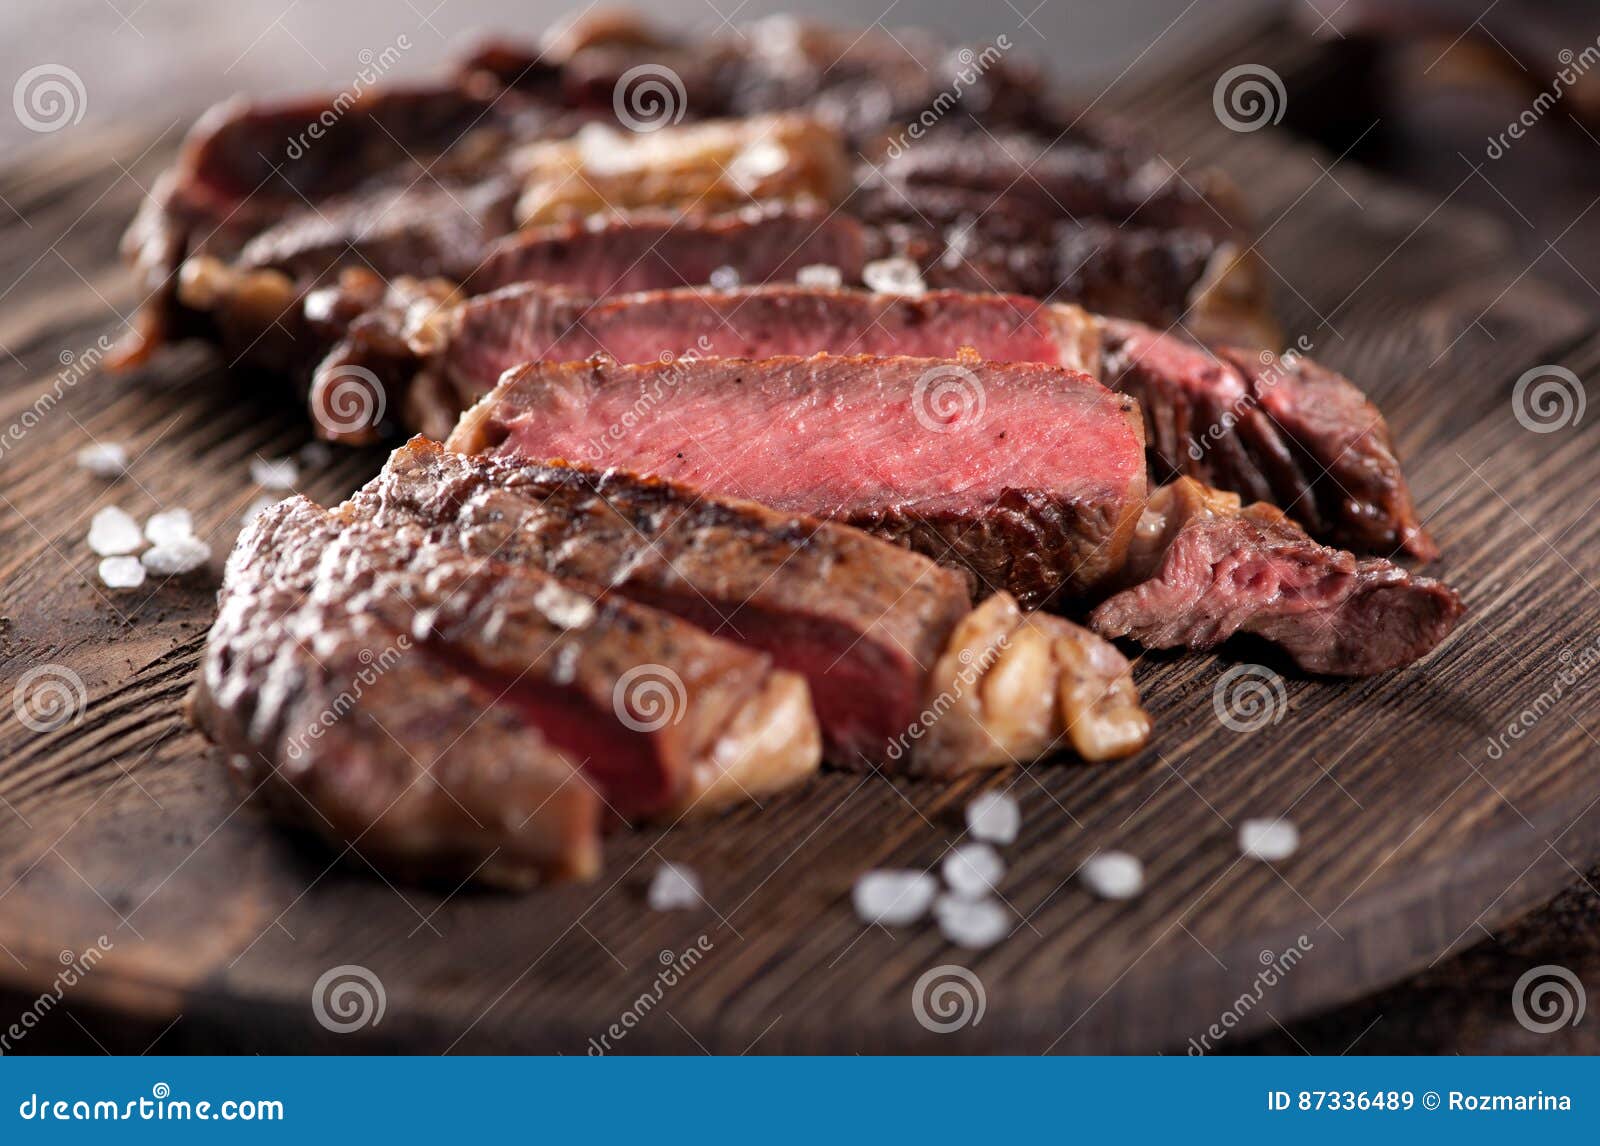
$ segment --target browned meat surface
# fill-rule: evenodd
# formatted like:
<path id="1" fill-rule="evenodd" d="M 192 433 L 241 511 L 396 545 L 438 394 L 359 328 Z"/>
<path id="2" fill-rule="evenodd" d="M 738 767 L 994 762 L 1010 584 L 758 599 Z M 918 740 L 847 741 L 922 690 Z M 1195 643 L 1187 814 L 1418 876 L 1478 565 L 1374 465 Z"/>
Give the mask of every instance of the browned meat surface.
<path id="1" fill-rule="evenodd" d="M 1031 608 L 1091 588 L 1117 569 L 1146 495 L 1142 421 L 1133 400 L 1113 394 L 1085 374 L 1042 364 L 818 355 L 809 358 L 691 359 L 626 366 L 610 361 L 531 364 L 507 375 L 495 391 L 465 415 L 448 443 L 455 451 L 531 459 L 572 458 L 665 476 L 704 489 L 760 501 L 776 509 L 847 521 L 971 572 L 985 592 L 1007 590 Z"/>
<path id="2" fill-rule="evenodd" d="M 1237 633 L 1251 634 L 1279 646 L 1301 669 L 1329 675 L 1358 676 L 1382 672 L 1423 658 L 1453 630 L 1465 608 L 1459 596 L 1447 586 L 1378 558 L 1362 558 L 1317 544 L 1279 510 L 1261 503 L 1242 508 L 1236 495 L 1219 493 L 1185 477 L 1153 494 L 1123 574 L 1125 588 L 1100 604 L 1090 616 L 1090 626 L 1107 637 L 1129 637 L 1149 647 L 1210 649 Z"/>
<path id="3" fill-rule="evenodd" d="M 955 636 L 973 615 L 964 578 L 916 554 L 842 525 L 775 512 L 757 504 L 709 495 L 671 482 L 562 464 L 540 465 L 446 453 L 436 444 L 418 438 L 392 455 L 384 471 L 337 513 L 388 530 L 420 525 L 431 542 L 550 573 L 674 613 L 718 635 L 759 649 L 808 681 L 832 761 L 852 766 L 882 764 L 945 773 L 1033 758 L 1069 745 L 1089 760 L 1122 754 L 1144 743 L 1124 717 L 1139 710 L 1125 660 L 1102 640 L 1064 621 L 1055 637 L 1056 661 L 1023 648 L 998 666 L 991 665 L 1022 621 L 1013 602 L 989 630 L 998 647 L 959 657 L 974 642 Z M 967 698 L 966 716 L 942 716 L 923 729 L 925 705 L 952 692 Z M 1060 666 L 1082 684 L 1083 703 L 1063 699 Z M 970 734 L 956 737 L 958 721 Z"/>
<path id="4" fill-rule="evenodd" d="M 243 771 L 277 788 L 279 802 L 338 840 L 371 839 L 383 857 L 429 869 L 498 857 L 493 877 L 516 881 L 538 873 L 592 875 L 597 801 L 618 817 L 666 816 L 727 805 L 789 786 L 816 770 L 821 745 L 804 680 L 775 668 L 768 656 L 713 637 L 664 613 L 614 598 L 600 599 L 544 574 L 430 544 L 416 528 L 377 529 L 295 498 L 266 511 L 247 530 L 230 559 L 219 611 L 190 707 L 195 719 Z"/>
<path id="5" fill-rule="evenodd" d="M 1401 549 L 1426 561 L 1438 553 L 1420 521 L 1382 414 L 1350 382 L 1292 351 L 1279 356 L 1229 347 L 1212 352 L 1185 339 L 1129 322 L 1106 320 L 1104 381 L 1114 388 L 1136 396 L 1145 412 L 1148 446 L 1156 481 L 1181 473 L 1254 501 L 1267 501 L 1282 508 L 1315 535 L 1341 546 L 1388 555 Z"/>

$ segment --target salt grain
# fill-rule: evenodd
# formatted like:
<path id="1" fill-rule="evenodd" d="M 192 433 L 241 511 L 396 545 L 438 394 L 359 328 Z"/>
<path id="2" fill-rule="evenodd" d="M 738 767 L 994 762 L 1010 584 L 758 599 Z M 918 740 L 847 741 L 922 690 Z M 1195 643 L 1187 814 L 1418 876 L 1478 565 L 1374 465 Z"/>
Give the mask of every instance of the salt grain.
<path id="1" fill-rule="evenodd" d="M 1006 793 L 983 793 L 972 800 L 966 807 L 965 816 L 968 831 L 975 839 L 1001 845 L 1008 845 L 1014 842 L 1020 830 L 1020 808 L 1015 798 Z"/>
<path id="2" fill-rule="evenodd" d="M 881 293 L 918 297 L 926 293 L 926 286 L 916 264 L 903 256 L 869 262 L 862 270 L 862 280 L 871 290 Z"/>
<path id="3" fill-rule="evenodd" d="M 973 898 L 991 893 L 1004 873 L 1005 866 L 997 852 L 987 844 L 977 843 L 962 845 L 952 850 L 945 859 L 941 869 L 946 883 L 955 894 Z"/>
<path id="4" fill-rule="evenodd" d="M 98 511 L 93 517 L 87 537 L 87 543 L 93 552 L 101 556 L 116 556 L 134 553 L 144 545 L 144 538 L 137 521 L 124 511 L 112 505 Z"/>
<path id="5" fill-rule="evenodd" d="M 1113 851 L 1094 854 L 1081 866 L 1080 877 L 1093 893 L 1103 898 L 1117 900 L 1129 899 L 1139 894 L 1144 887 L 1144 871 L 1141 861 L 1126 853 Z"/>
<path id="6" fill-rule="evenodd" d="M 721 266 L 716 268 L 710 273 L 709 282 L 712 287 L 718 290 L 732 290 L 738 288 L 741 284 L 741 278 L 739 273 L 733 266 Z"/>
<path id="7" fill-rule="evenodd" d="M 992 946 L 1007 935 L 1011 928 L 1010 914 L 1000 903 L 992 899 L 971 899 L 949 894 L 940 897 L 935 906 L 935 912 L 941 933 L 948 941 L 969 949 L 980 949 Z"/>
<path id="8" fill-rule="evenodd" d="M 837 266 L 826 264 L 814 264 L 800 268 L 796 275 L 796 283 L 801 286 L 816 288 L 837 289 L 843 285 L 843 274 Z"/>
<path id="9" fill-rule="evenodd" d="M 185 536 L 171 539 L 158 544 L 145 552 L 141 558 L 142 564 L 149 572 L 162 576 L 173 576 L 187 573 L 202 567 L 211 559 L 211 546 L 192 536 Z"/>
<path id="10" fill-rule="evenodd" d="M 294 458 L 286 457 L 271 459 L 265 459 L 258 457 L 251 460 L 251 478 L 258 485 L 269 490 L 292 491 L 299 480 L 298 466 Z"/>
<path id="11" fill-rule="evenodd" d="M 679 864 L 665 863 L 657 870 L 648 891 L 648 905 L 654 911 L 664 911 L 695 908 L 703 902 L 699 877 L 690 869 Z"/>
<path id="12" fill-rule="evenodd" d="M 193 521 L 190 512 L 184 508 L 158 511 L 147 520 L 144 527 L 144 536 L 153 545 L 159 546 L 168 542 L 193 537 Z"/>
<path id="13" fill-rule="evenodd" d="M 146 570 L 138 558 L 130 556 L 111 556 L 103 559 L 98 565 L 98 574 L 101 580 L 107 587 L 115 589 L 137 588 L 146 580 Z"/>
<path id="14" fill-rule="evenodd" d="M 128 463 L 128 453 L 123 445 L 112 443 L 96 443 L 79 450 L 76 457 L 78 466 L 98 478 L 109 480 L 122 476 L 126 471 Z"/>
<path id="15" fill-rule="evenodd" d="M 1296 827 L 1286 820 L 1251 819 L 1240 823 L 1238 841 L 1241 852 L 1248 857 L 1269 861 L 1284 860 L 1298 849 L 1299 837 Z"/>
<path id="16" fill-rule="evenodd" d="M 926 913 L 938 890 L 937 882 L 930 874 L 909 870 L 878 870 L 868 872 L 857 878 L 853 888 L 852 899 L 856 913 L 863 922 L 902 925 L 913 923 Z"/>
<path id="17" fill-rule="evenodd" d="M 333 459 L 333 449 L 328 443 L 320 441 L 312 441 L 301 447 L 297 454 L 298 460 L 304 465 L 313 469 L 319 469 L 327 466 Z"/>

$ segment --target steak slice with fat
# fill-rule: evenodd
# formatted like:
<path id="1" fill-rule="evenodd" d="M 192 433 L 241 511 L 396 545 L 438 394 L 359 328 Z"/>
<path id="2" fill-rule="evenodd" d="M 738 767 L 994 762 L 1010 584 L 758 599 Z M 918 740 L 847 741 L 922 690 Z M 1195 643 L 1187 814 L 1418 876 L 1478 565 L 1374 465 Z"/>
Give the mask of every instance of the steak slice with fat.
<path id="1" fill-rule="evenodd" d="M 531 567 L 673 613 L 722 636 L 762 650 L 809 682 L 831 760 L 848 765 L 896 764 L 907 770 L 948 774 L 980 766 L 1032 759 L 1066 739 L 1086 760 L 1121 755 L 1142 745 L 1149 730 L 1124 657 L 1089 631 L 1055 618 L 1036 636 L 1006 594 L 973 612 L 964 577 L 910 551 L 844 526 L 619 471 L 453 454 L 420 437 L 395 452 L 382 473 L 337 511 L 343 518 L 383 529 L 423 528 L 429 541 L 519 567 Z"/>
<path id="2" fill-rule="evenodd" d="M 809 357 L 683 360 L 626 366 L 606 358 L 576 363 L 533 363 L 508 374 L 496 389 L 463 417 L 448 444 L 457 453 L 490 453 L 533 460 L 568 458 L 621 466 L 767 504 L 775 509 L 844 521 L 891 538 L 940 561 L 966 568 L 986 591 L 1009 590 L 1028 608 L 1090 588 L 1119 567 L 1146 496 L 1142 419 L 1133 399 L 1112 393 L 1081 372 L 1036 364 L 821 354 Z"/>

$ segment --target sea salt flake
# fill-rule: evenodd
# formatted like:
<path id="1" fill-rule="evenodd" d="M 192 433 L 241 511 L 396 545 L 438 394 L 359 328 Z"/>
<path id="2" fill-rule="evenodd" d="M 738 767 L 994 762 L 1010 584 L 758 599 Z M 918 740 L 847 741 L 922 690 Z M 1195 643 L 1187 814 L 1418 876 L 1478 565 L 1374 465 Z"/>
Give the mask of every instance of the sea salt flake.
<path id="1" fill-rule="evenodd" d="M 301 447 L 297 452 L 297 458 L 302 465 L 314 469 L 320 469 L 325 467 L 333 460 L 334 454 L 332 447 L 327 442 L 317 441 L 312 441 Z"/>
<path id="2" fill-rule="evenodd" d="M 247 526 L 261 514 L 281 500 L 268 496 L 260 496 L 253 500 L 246 508 L 241 518 L 241 524 Z"/>
<path id="3" fill-rule="evenodd" d="M 725 265 L 716 268 L 710 273 L 709 282 L 712 287 L 718 290 L 732 290 L 738 288 L 741 284 L 741 278 L 739 273 L 734 267 Z"/>
<path id="4" fill-rule="evenodd" d="M 170 539 L 154 546 L 142 555 L 141 560 L 146 570 L 160 576 L 174 576 L 190 572 L 203 566 L 211 559 L 211 548 L 207 543 L 191 536 Z"/>
<path id="5" fill-rule="evenodd" d="M 935 913 L 941 933 L 948 941 L 969 949 L 980 949 L 992 946 L 1006 936 L 1011 929 L 1010 913 L 995 899 L 972 899 L 952 894 L 945 894 L 939 898 L 935 906 Z"/>
<path id="6" fill-rule="evenodd" d="M 861 875 L 854 884 L 852 898 L 856 913 L 863 922 L 902 925 L 913 923 L 925 914 L 938 892 L 938 882 L 928 873 L 911 870 L 874 870 Z"/>
<path id="7" fill-rule="evenodd" d="M 1244 856 L 1267 861 L 1285 860 L 1297 850 L 1299 842 L 1298 830 L 1293 824 L 1281 819 L 1252 819 L 1243 821 L 1240 826 L 1238 840 L 1240 849 Z"/>
<path id="8" fill-rule="evenodd" d="M 870 262 L 863 268 L 862 279 L 866 286 L 875 292 L 913 297 L 919 297 L 926 293 L 926 285 L 916 264 L 902 255 Z"/>
<path id="9" fill-rule="evenodd" d="M 1093 854 L 1082 866 L 1079 877 L 1093 893 L 1105 899 L 1120 900 L 1133 898 L 1144 889 L 1144 870 L 1140 859 L 1123 852 L 1112 851 Z"/>
<path id="10" fill-rule="evenodd" d="M 194 537 L 192 516 L 188 510 L 180 508 L 160 511 L 148 518 L 144 527 L 144 536 L 153 545 L 159 546 L 171 541 Z"/>
<path id="11" fill-rule="evenodd" d="M 946 856 L 941 869 L 946 883 L 955 894 L 972 898 L 986 895 L 992 892 L 1004 873 L 1005 866 L 999 854 L 987 843 L 962 844 Z"/>
<path id="12" fill-rule="evenodd" d="M 796 283 L 801 286 L 826 289 L 837 289 L 843 286 L 843 274 L 839 267 L 828 264 L 814 264 L 800 268 L 796 275 Z"/>
<path id="13" fill-rule="evenodd" d="M 114 443 L 95 443 L 79 450 L 76 456 L 77 465 L 98 478 L 109 480 L 122 476 L 126 471 L 128 464 L 128 452 L 124 446 Z"/>
<path id="14" fill-rule="evenodd" d="M 137 557 L 129 556 L 111 556 L 103 559 L 98 565 L 98 576 L 107 587 L 115 589 L 137 588 L 146 580 L 146 570 Z"/>
<path id="15" fill-rule="evenodd" d="M 972 800 L 965 809 L 965 820 L 969 833 L 975 839 L 1001 845 L 1008 845 L 1014 842 L 1020 830 L 1020 807 L 1015 798 L 1005 793 L 982 793 Z"/>
<path id="16" fill-rule="evenodd" d="M 648 905 L 654 911 L 664 911 L 696 908 L 703 902 L 700 880 L 692 870 L 682 865 L 665 862 L 657 871 L 648 890 Z"/>
<path id="17" fill-rule="evenodd" d="M 284 457 L 273 459 L 267 459 L 256 457 L 251 460 L 251 477 L 256 484 L 268 490 L 293 491 L 299 479 L 298 465 L 293 457 Z"/>
<path id="18" fill-rule="evenodd" d="M 116 556 L 134 553 L 144 545 L 144 538 L 137 521 L 129 514 L 117 507 L 109 506 L 101 509 L 94 515 L 87 536 L 87 543 L 93 552 L 101 556 Z"/>

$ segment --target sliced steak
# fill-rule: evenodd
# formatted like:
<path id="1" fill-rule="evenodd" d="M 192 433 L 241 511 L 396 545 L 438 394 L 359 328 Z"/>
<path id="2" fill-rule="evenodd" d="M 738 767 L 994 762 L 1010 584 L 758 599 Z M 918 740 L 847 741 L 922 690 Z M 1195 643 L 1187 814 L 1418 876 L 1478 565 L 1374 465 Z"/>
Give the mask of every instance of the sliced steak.
<path id="1" fill-rule="evenodd" d="M 531 364 L 507 375 L 495 391 L 465 415 L 448 443 L 453 451 L 535 459 L 566 458 L 622 466 L 768 504 L 777 510 L 845 520 L 971 572 L 986 591 L 1009 590 L 1030 608 L 1091 587 L 1120 566 L 1146 491 L 1142 420 L 1133 399 L 1111 393 L 1085 374 L 1053 366 L 894 357 L 817 355 L 809 358 L 711 359 L 623 366 L 611 360 Z"/>
<path id="2" fill-rule="evenodd" d="M 415 349 L 431 352 L 430 369 L 439 372 L 466 408 L 490 390 L 507 368 L 534 361 L 576 361 L 603 354 L 622 362 L 651 362 L 668 356 L 760 358 L 820 353 L 953 358 L 965 347 L 989 361 L 1046 363 L 1094 374 L 1099 370 L 1099 327 L 1092 318 L 1073 306 L 1053 306 L 1016 296 L 936 292 L 917 297 L 785 285 L 724 290 L 681 289 L 594 299 L 538 286 L 511 287 L 467 301 L 437 328 L 422 332 Z"/>
<path id="3" fill-rule="evenodd" d="M 1424 657 L 1454 629 L 1465 607 L 1451 588 L 1378 558 L 1361 558 L 1316 543 L 1280 511 L 1262 503 L 1241 508 L 1238 496 L 1211 490 L 1187 477 L 1153 493 L 1122 576 L 1127 588 L 1104 601 L 1090 614 L 1090 626 L 1107 637 L 1129 637 L 1149 647 L 1210 649 L 1237 633 L 1254 635 L 1279 646 L 1301 669 L 1329 675 L 1358 676 L 1384 672 Z"/>
<path id="4" fill-rule="evenodd" d="M 1070 743 L 1088 760 L 1123 754 L 1144 742 L 1137 728 L 1148 730 L 1123 658 L 1099 638 L 1065 622 L 1054 638 L 1055 661 L 1026 647 L 998 666 L 960 654 L 975 642 L 955 635 L 972 614 L 965 578 L 909 551 L 839 524 L 776 512 L 754 503 L 710 495 L 667 481 L 567 465 L 540 465 L 447 453 L 434 443 L 417 438 L 394 453 L 382 473 L 338 511 L 341 517 L 387 529 L 421 526 L 430 541 L 520 567 L 531 567 L 675 614 L 721 636 L 762 650 L 809 682 L 831 760 L 851 766 L 882 764 L 946 773 L 1042 755 L 1070 731 Z M 968 699 L 962 715 L 938 718 L 937 735 L 921 736 L 926 704 L 948 695 Z M 1013 603 L 985 629 L 1003 647 L 1022 622 Z M 1080 693 L 1064 694 L 1063 676 L 1081 683 Z M 976 678 L 993 668 L 987 686 Z"/>
<path id="5" fill-rule="evenodd" d="M 1137 397 L 1146 414 L 1148 446 L 1157 481 L 1181 473 L 1252 500 L 1279 505 L 1315 535 L 1341 546 L 1387 554 L 1402 550 L 1425 560 L 1437 556 L 1437 548 L 1422 526 L 1382 415 L 1351 382 L 1292 351 L 1279 356 L 1226 347 L 1213 352 L 1184 339 L 1129 322 L 1107 319 L 1104 376 L 1108 385 Z"/>
<path id="6" fill-rule="evenodd" d="M 727 267 L 743 282 L 789 281 L 801 267 L 821 263 L 840 267 L 851 280 L 858 279 L 865 260 L 865 233 L 857 221 L 824 208 L 780 204 L 718 214 L 643 211 L 596 217 L 592 220 L 530 228 L 495 243 L 467 284 L 468 293 L 481 293 L 514 283 L 537 282 L 595 295 L 670 288 L 707 283 L 718 268 Z"/>
<path id="7" fill-rule="evenodd" d="M 343 758 L 312 752 L 304 764 L 294 760 L 295 743 L 320 741 L 311 727 L 289 721 L 328 696 L 324 687 L 307 699 L 300 654 L 348 659 L 351 633 L 390 635 L 398 662 L 419 650 L 417 688 L 381 709 L 357 687 L 328 720 L 357 722 L 348 737 L 371 740 L 390 720 L 415 728 L 425 711 L 456 712 L 464 695 L 488 696 L 502 728 L 519 723 L 579 767 L 609 808 L 622 817 L 676 815 L 691 808 L 715 808 L 786 787 L 816 770 L 821 745 L 804 680 L 774 668 L 769 657 L 709 635 L 669 615 L 616 598 L 600 599 L 534 569 L 506 565 L 428 543 L 420 528 L 375 529 L 297 498 L 267 510 L 246 532 L 230 559 L 218 622 L 212 631 L 192 712 L 218 741 L 240 738 L 269 767 L 316 772 L 313 783 L 361 785 L 361 776 L 345 776 Z M 400 743 L 416 758 L 448 759 L 451 738 L 429 735 Z M 494 774 L 471 779 L 489 785 Z"/>

